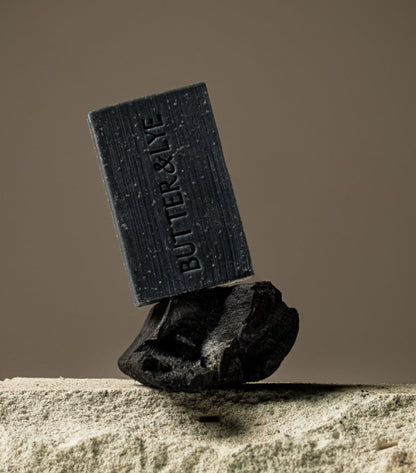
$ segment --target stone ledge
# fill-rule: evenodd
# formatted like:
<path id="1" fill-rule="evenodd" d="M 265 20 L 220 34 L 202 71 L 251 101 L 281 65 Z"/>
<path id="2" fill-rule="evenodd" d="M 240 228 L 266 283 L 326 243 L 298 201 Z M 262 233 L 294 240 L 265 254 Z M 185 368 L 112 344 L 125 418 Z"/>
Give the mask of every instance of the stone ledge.
<path id="1" fill-rule="evenodd" d="M 356 386 L 292 384 L 250 384 L 240 389 L 212 391 L 207 393 L 169 393 L 152 389 L 129 380 L 107 379 L 45 379 L 15 378 L 0 382 L 0 472 L 60 473 L 67 472 L 109 473 L 140 472 L 204 473 L 219 472 L 360 472 L 394 472 L 407 473 L 416 472 L 416 385 Z"/>

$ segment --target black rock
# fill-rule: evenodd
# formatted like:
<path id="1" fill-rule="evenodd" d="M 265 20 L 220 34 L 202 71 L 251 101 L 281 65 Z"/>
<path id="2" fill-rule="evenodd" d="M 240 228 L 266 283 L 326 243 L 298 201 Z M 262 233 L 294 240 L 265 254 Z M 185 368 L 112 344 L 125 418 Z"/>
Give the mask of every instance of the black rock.
<path id="1" fill-rule="evenodd" d="M 269 282 L 257 282 L 250 284 L 240 284 L 229 287 L 217 287 L 186 294 L 161 301 L 151 309 L 140 333 L 131 345 L 119 359 L 118 364 L 122 372 L 144 384 L 173 391 L 200 391 L 212 388 L 232 387 L 248 381 L 258 381 L 271 375 L 279 366 L 294 344 L 298 332 L 299 320 L 296 309 L 287 307 L 282 300 L 280 291 Z"/>

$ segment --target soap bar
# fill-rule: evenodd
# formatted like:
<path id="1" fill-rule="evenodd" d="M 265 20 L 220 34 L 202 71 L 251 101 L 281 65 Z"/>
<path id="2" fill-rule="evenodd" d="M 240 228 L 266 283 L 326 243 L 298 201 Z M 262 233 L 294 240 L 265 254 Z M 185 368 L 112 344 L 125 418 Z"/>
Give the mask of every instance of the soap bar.
<path id="1" fill-rule="evenodd" d="M 253 275 L 253 270 L 247 244 L 228 172 L 225 163 L 219 137 L 205 84 L 201 83 L 99 109 L 89 113 L 89 123 L 128 277 L 135 305 L 145 305 L 173 296 L 241 279 Z"/>

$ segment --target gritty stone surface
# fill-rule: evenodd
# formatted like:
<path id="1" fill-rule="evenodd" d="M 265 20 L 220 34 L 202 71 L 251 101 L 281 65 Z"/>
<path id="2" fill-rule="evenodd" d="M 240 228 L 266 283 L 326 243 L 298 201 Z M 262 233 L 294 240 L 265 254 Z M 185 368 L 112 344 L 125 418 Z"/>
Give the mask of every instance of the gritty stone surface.
<path id="1" fill-rule="evenodd" d="M 150 472 L 190 473 L 233 472 L 333 472 L 410 473 L 416 471 L 416 385 L 353 386 L 274 384 L 250 384 L 239 389 L 210 391 L 202 393 L 175 393 L 156 390 L 130 380 L 102 379 L 42 379 L 15 378 L 0 382 L 0 473 L 28 472 L 33 473 L 95 472 L 99 473 Z"/>

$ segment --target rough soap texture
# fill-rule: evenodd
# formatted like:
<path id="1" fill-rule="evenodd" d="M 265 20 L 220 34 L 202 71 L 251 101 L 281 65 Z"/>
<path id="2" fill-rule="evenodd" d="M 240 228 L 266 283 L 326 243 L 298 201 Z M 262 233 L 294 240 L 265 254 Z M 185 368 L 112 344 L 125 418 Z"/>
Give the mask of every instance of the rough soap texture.
<path id="1" fill-rule="evenodd" d="M 124 473 L 131 472 L 156 473 L 300 473 L 414 473 L 416 469 L 416 386 L 348 386 L 310 385 L 248 385 L 238 390 L 213 391 L 208 393 L 169 393 L 148 388 L 130 380 L 14 379 L 0 382 L 0 473 Z"/>
<path id="2" fill-rule="evenodd" d="M 100 109 L 89 114 L 89 121 L 114 221 L 126 267 L 135 304 L 142 305 L 158 301 L 164 298 L 244 278 L 253 274 L 249 253 L 232 187 L 225 163 L 218 133 L 205 84 L 201 83 Z"/>
<path id="3" fill-rule="evenodd" d="M 296 309 L 288 308 L 282 300 L 281 293 L 269 282 L 257 282 L 250 284 L 241 284 L 230 287 L 219 287 L 200 291 L 164 300 L 152 308 L 139 335 L 119 360 L 119 367 L 127 375 L 145 384 L 165 389 L 179 391 L 200 391 L 210 388 L 235 386 L 248 381 L 258 381 L 271 375 L 279 366 L 294 344 L 298 332 L 299 320 Z"/>

